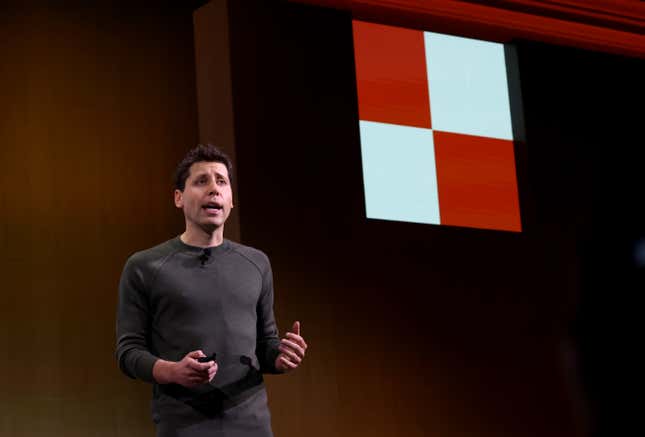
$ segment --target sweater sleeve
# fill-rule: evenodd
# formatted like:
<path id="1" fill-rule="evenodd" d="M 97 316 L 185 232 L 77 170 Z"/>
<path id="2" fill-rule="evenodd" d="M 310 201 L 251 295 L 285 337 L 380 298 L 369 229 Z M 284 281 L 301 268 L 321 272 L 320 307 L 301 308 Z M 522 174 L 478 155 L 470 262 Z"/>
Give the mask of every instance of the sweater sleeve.
<path id="1" fill-rule="evenodd" d="M 257 306 L 257 346 L 256 353 L 261 367 L 261 371 L 265 373 L 280 373 L 275 366 L 275 361 L 279 353 L 280 340 L 278 335 L 278 331 L 273 308 L 274 296 L 272 270 L 269 262 L 267 258 L 266 267 L 263 272 L 262 282 L 262 291 Z"/>
<path id="2" fill-rule="evenodd" d="M 148 346 L 148 340 L 150 321 L 150 308 L 149 297 L 145 290 L 142 272 L 131 256 L 126 263 L 120 280 L 116 322 L 116 357 L 121 371 L 131 378 L 137 378 L 147 382 L 155 383 L 152 370 L 155 363 L 159 358 L 150 353 Z"/>

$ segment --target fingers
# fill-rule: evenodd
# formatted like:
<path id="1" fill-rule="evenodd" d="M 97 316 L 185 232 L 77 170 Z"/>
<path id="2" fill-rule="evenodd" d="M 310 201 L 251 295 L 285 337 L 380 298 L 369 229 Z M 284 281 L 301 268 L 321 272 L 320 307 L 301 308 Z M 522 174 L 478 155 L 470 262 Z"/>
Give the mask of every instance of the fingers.
<path id="1" fill-rule="evenodd" d="M 293 332 L 287 332 L 285 336 L 286 337 L 294 341 L 298 344 L 304 349 L 306 349 L 307 345 L 304 339 L 301 335 L 301 326 L 299 321 L 295 321 L 292 327 Z"/>
<path id="2" fill-rule="evenodd" d="M 292 332 L 287 332 L 285 336 L 281 341 L 279 346 L 280 354 L 277 359 L 277 363 L 281 369 L 281 370 L 286 371 L 292 370 L 298 367 L 304 358 L 306 350 L 308 346 L 304 339 L 300 335 L 301 331 L 300 322 L 295 320 L 292 327 Z"/>
<path id="3" fill-rule="evenodd" d="M 186 356 L 191 358 L 195 359 L 206 356 L 202 350 L 194 350 L 196 351 L 189 352 Z"/>
<path id="4" fill-rule="evenodd" d="M 296 364 L 300 364 L 302 360 L 302 357 L 292 350 L 289 349 L 281 345 L 279 349 L 283 357 L 287 358 L 290 362 L 292 362 Z"/>
<path id="5" fill-rule="evenodd" d="M 202 372 L 191 371 L 183 377 L 183 383 L 179 382 L 183 385 L 188 387 L 192 387 L 208 383 L 213 380 L 217 373 L 217 367 L 218 366 L 214 365 L 206 371 Z"/>
<path id="6" fill-rule="evenodd" d="M 218 369 L 218 365 L 214 360 L 203 363 L 198 362 L 197 359 L 206 356 L 202 350 L 196 350 L 188 353 L 178 364 L 179 365 L 177 382 L 182 385 L 188 387 L 195 387 L 210 382 L 216 374 Z"/>
<path id="7" fill-rule="evenodd" d="M 285 336 L 287 338 L 293 341 L 299 345 L 304 349 L 306 350 L 308 346 L 307 345 L 305 341 L 302 337 L 290 332 L 287 332 Z"/>
<path id="8" fill-rule="evenodd" d="M 191 370 L 201 373 L 207 372 L 215 363 L 214 361 L 210 361 L 205 363 L 201 363 L 197 361 L 197 359 L 206 356 L 202 350 L 198 350 L 190 352 L 185 356 L 188 358 L 188 360 L 185 360 L 186 366 Z"/>
<path id="9" fill-rule="evenodd" d="M 278 359 L 280 363 L 284 366 L 285 370 L 292 370 L 298 367 L 298 364 L 296 364 L 287 359 L 284 355 L 281 355 Z"/>
<path id="10" fill-rule="evenodd" d="M 303 358 L 305 354 L 305 349 L 299 344 L 286 338 L 281 340 L 281 345 L 280 343 L 279 349 L 282 350 L 282 348 L 293 351 L 295 353 L 301 358 Z"/>
<path id="11" fill-rule="evenodd" d="M 216 362 L 208 371 L 208 380 L 209 382 L 213 379 L 217 372 L 218 368 L 218 366 Z"/>
<path id="12" fill-rule="evenodd" d="M 199 371 L 189 368 L 187 368 L 188 372 L 184 377 L 184 382 L 182 385 L 189 387 L 193 387 L 204 384 L 209 383 L 215 376 L 217 372 L 218 368 L 217 363 L 213 362 L 206 370 Z"/>
<path id="13" fill-rule="evenodd" d="M 186 367 L 194 371 L 203 372 L 207 370 L 214 362 L 201 363 L 195 360 L 196 359 L 192 359 L 190 360 L 186 360 Z"/>

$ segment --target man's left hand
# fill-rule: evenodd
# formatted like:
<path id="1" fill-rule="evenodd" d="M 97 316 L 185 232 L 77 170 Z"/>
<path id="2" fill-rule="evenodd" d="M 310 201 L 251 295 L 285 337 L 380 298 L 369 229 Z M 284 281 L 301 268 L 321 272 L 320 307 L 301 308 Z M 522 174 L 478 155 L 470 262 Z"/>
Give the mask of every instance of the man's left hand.
<path id="1" fill-rule="evenodd" d="M 297 368 L 304 358 L 307 347 L 307 344 L 300 334 L 300 322 L 297 321 L 293 323 L 292 332 L 287 332 L 285 336 L 281 341 L 279 348 L 280 352 L 276 359 L 275 364 L 276 369 L 280 372 L 288 372 Z"/>

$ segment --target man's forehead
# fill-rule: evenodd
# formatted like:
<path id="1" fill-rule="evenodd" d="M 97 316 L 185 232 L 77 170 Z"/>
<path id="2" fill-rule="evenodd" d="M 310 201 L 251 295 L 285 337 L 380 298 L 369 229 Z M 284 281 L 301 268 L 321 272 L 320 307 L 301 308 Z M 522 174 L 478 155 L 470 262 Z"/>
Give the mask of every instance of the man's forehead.
<path id="1" fill-rule="evenodd" d="M 206 173 L 209 174 L 219 174 L 228 177 L 228 171 L 226 165 L 220 162 L 216 162 L 198 161 L 200 162 L 193 163 L 190 168 L 190 175 L 193 176 Z"/>

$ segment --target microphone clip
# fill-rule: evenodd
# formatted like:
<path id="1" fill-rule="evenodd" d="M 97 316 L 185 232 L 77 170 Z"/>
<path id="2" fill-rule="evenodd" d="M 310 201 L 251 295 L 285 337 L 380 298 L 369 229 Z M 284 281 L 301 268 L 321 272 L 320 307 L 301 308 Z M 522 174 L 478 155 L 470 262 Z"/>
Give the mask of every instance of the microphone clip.
<path id="1" fill-rule="evenodd" d="M 211 255 L 211 249 L 209 248 L 204 248 L 202 252 L 199 257 L 199 259 L 201 262 L 201 266 L 204 267 L 206 262 L 208 261 Z"/>

